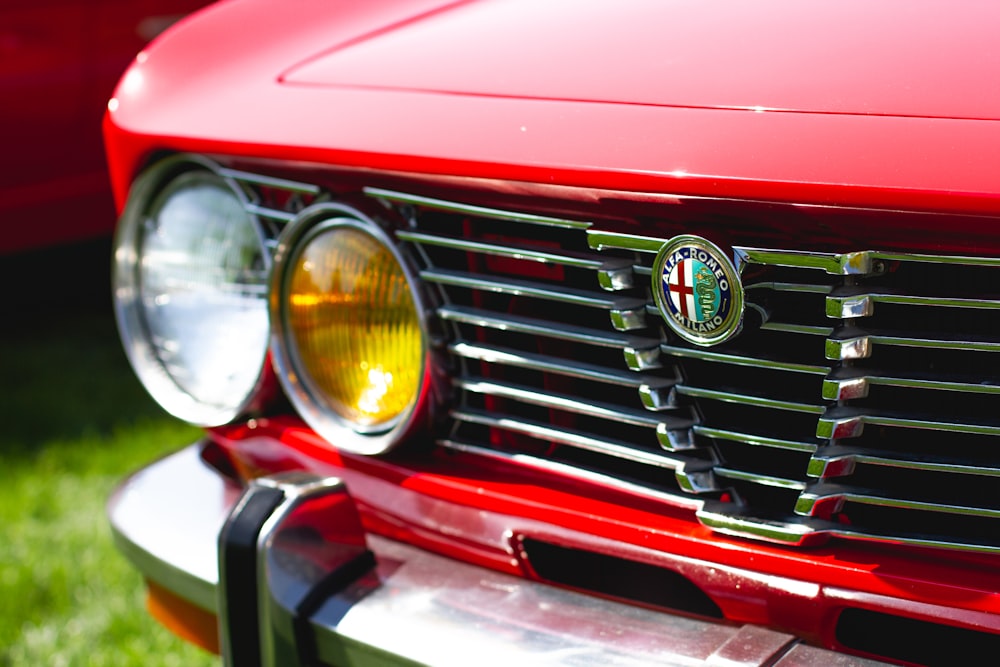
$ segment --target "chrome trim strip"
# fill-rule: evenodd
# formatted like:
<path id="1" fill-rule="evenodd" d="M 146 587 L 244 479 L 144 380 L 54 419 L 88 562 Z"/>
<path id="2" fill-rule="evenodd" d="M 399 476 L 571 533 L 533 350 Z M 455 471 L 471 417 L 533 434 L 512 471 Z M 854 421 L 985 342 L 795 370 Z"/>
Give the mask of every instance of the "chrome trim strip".
<path id="1" fill-rule="evenodd" d="M 487 243 L 405 230 L 398 230 L 395 234 L 397 239 L 415 244 L 435 246 L 475 253 L 550 264 L 555 264 L 577 268 L 593 270 L 611 270 L 631 265 L 627 262 L 608 260 L 598 257 L 568 254 L 568 251 L 561 253 L 535 250 L 519 247 Z"/>
<path id="2" fill-rule="evenodd" d="M 1000 385 L 958 381 L 959 380 L 941 380 L 873 374 L 866 374 L 863 369 L 848 369 L 848 373 L 837 373 L 824 380 L 824 398 L 831 400 L 846 400 L 852 398 L 862 398 L 867 396 L 867 385 L 886 386 L 907 389 L 934 390 L 953 392 L 985 394 L 1000 394 Z"/>
<path id="3" fill-rule="evenodd" d="M 517 296 L 529 297 L 587 307 L 609 310 L 628 310 L 645 306 L 646 300 L 634 297 L 608 297 L 598 293 L 569 288 L 555 288 L 539 283 L 515 279 L 499 279 L 495 277 L 479 278 L 474 274 L 448 270 L 434 269 L 420 270 L 420 278 L 426 282 L 470 289 L 474 289 Z"/>
<path id="4" fill-rule="evenodd" d="M 936 255 L 914 253 L 913 254 L 876 251 L 871 253 L 873 258 L 891 261 L 926 263 L 951 265 L 951 264 L 986 267 L 1000 267 L 1000 258 L 987 257 Z"/>
<path id="5" fill-rule="evenodd" d="M 761 475 L 722 466 L 716 466 L 712 469 L 716 475 L 725 479 L 730 479 L 740 481 L 744 481 L 771 487 L 801 491 L 806 488 L 806 483 L 798 480 L 792 480 L 773 476 Z"/>
<path id="6" fill-rule="evenodd" d="M 661 351 L 668 355 L 684 358 L 690 358 L 705 361 L 760 368 L 826 376 L 830 371 L 829 366 L 823 366 L 793 363 L 767 359 L 762 357 L 753 357 L 722 352 L 715 352 L 700 348 L 688 348 L 662 344 Z"/>
<path id="7" fill-rule="evenodd" d="M 925 349 L 931 349 L 988 352 L 1000 352 L 1000 341 L 982 341 L 940 338 L 936 339 L 896 336 L 877 334 L 864 334 L 851 338 L 831 338 L 826 341 L 826 355 L 828 359 L 837 360 L 857 359 L 870 357 L 872 353 L 872 348 L 875 344 L 899 347 L 913 347 Z"/>
<path id="8" fill-rule="evenodd" d="M 597 272 L 598 279 L 598 283 L 602 289 L 609 291 L 619 291 L 635 287 L 634 273 L 630 263 L 626 262 L 623 264 L 609 262 Z"/>
<path id="9" fill-rule="evenodd" d="M 814 444 L 766 437 L 733 431 L 708 427 L 697 423 L 693 428 L 695 434 L 706 437 L 738 442 L 754 446 L 761 446 L 795 451 L 814 452 L 818 449 L 819 444 Z"/>
<path id="10" fill-rule="evenodd" d="M 610 249 L 617 249 L 656 254 L 669 239 L 665 238 L 641 236 L 596 230 L 588 230 L 587 235 L 589 248 L 599 251 Z"/>
<path id="11" fill-rule="evenodd" d="M 1000 435 L 1000 425 L 978 424 L 917 419 L 890 415 L 868 413 L 858 410 L 843 410 L 837 409 L 821 416 L 818 423 L 817 436 L 823 438 L 840 438 L 861 436 L 865 424 L 949 432 L 988 435 Z"/>
<path id="12" fill-rule="evenodd" d="M 769 321 L 761 325 L 761 329 L 770 331 L 826 337 L 833 333 L 834 327 L 813 326 Z"/>
<path id="13" fill-rule="evenodd" d="M 833 445 L 824 448 L 813 455 L 809 463 L 808 472 L 809 476 L 821 479 L 829 479 L 851 474 L 857 463 L 876 466 L 975 476 L 992 477 L 1000 477 L 1000 468 L 950 462 L 942 458 L 907 458 L 891 452 L 881 452 Z"/>
<path id="14" fill-rule="evenodd" d="M 362 190 L 367 196 L 388 202 L 430 208 L 443 211 L 507 221 L 573 229 L 585 230 L 591 226 L 590 222 L 577 221 L 490 208 L 471 205 L 372 187 L 366 187 Z"/>
<path id="15" fill-rule="evenodd" d="M 630 331 L 644 329 L 648 326 L 645 307 L 641 306 L 631 310 L 610 310 L 610 318 L 613 328 L 618 331 Z"/>
<path id="16" fill-rule="evenodd" d="M 689 428 L 690 424 L 688 420 L 662 418 L 647 411 L 637 411 L 625 409 L 615 405 L 598 402 L 584 402 L 569 396 L 552 393 L 542 393 L 527 387 L 473 378 L 457 378 L 452 382 L 457 387 L 466 391 L 514 400 L 519 402 L 601 419 L 605 419 L 636 426 L 655 428 L 662 424 L 669 429 Z M 677 425 L 681 421 L 687 422 L 684 426 Z"/>
<path id="17" fill-rule="evenodd" d="M 808 251 L 778 250 L 750 247 L 737 247 L 733 250 L 748 263 L 787 267 L 791 268 L 818 269 L 833 275 L 866 275 L 877 272 L 872 252 L 855 252 L 842 254 L 826 253 L 816 253 Z"/>
<path id="18" fill-rule="evenodd" d="M 320 194 L 321 190 L 318 186 L 312 184 L 286 179 L 273 177 L 227 168 L 219 168 L 220 175 L 241 182 L 251 183 L 257 185 L 298 192 L 306 194 L 316 195 Z"/>
<path id="19" fill-rule="evenodd" d="M 643 497 L 684 509 L 695 510 L 700 509 L 704 503 L 702 499 L 677 494 L 658 491 L 648 486 L 630 483 L 612 476 L 522 453 L 503 452 L 486 448 L 479 445 L 467 443 L 452 439 L 438 440 L 440 445 L 453 450 L 508 463 L 526 466 L 539 470 L 612 487 Z"/>
<path id="20" fill-rule="evenodd" d="M 664 456 L 660 454 L 636 449 L 633 444 L 596 438 L 565 430 L 554 428 L 547 424 L 525 420 L 495 416 L 491 413 L 466 410 L 452 410 L 451 416 L 457 420 L 509 431 L 535 438 L 639 463 L 652 465 L 674 471 L 682 470 L 686 461 Z"/>
<path id="21" fill-rule="evenodd" d="M 875 344 L 909 347 L 978 351 L 985 352 L 1000 352 L 1000 341 L 981 341 L 953 339 L 932 339 L 874 334 L 866 336 L 870 341 Z"/>
<path id="22" fill-rule="evenodd" d="M 665 378 L 608 368 L 601 366 L 567 360 L 549 355 L 528 353 L 502 347 L 464 342 L 458 342 L 449 346 L 449 351 L 463 358 L 551 373 L 623 386 L 638 387 L 645 385 L 659 388 L 673 385 L 677 381 Z"/>
<path id="23" fill-rule="evenodd" d="M 819 483 L 812 486 L 800 495 L 795 508 L 796 513 L 805 516 L 813 516 L 817 511 L 821 511 L 826 503 L 834 503 L 853 502 L 862 504 L 948 514 L 975 516 L 986 518 L 1000 518 L 1000 510 L 993 509 L 906 499 L 873 493 L 865 493 L 848 489 L 840 485 L 831 485 L 835 488 L 827 493 L 822 490 L 829 484 Z"/>
<path id="24" fill-rule="evenodd" d="M 555 339 L 614 348 L 624 348 L 643 351 L 652 350 L 659 352 L 659 343 L 657 339 L 612 333 L 600 330 L 576 328 L 562 330 L 554 329 L 552 321 L 499 314 L 489 311 L 457 306 L 445 306 L 438 309 L 437 313 L 440 318 L 449 321 L 496 329 L 542 336 Z"/>
<path id="25" fill-rule="evenodd" d="M 296 218 L 296 214 L 285 212 L 255 204 L 249 203 L 245 205 L 246 210 L 256 216 L 270 219 L 285 223 L 290 222 Z"/>
<path id="26" fill-rule="evenodd" d="M 1000 309 L 1000 300 L 994 299 L 950 297 L 949 298 L 917 295 L 907 295 L 895 293 L 874 291 L 840 296 L 833 293 L 826 298 L 826 316 L 833 318 L 847 318 L 866 317 L 874 314 L 874 304 L 878 303 L 924 307 L 961 308 L 970 309 L 993 310 Z"/>
<path id="27" fill-rule="evenodd" d="M 869 384 L 922 389 L 930 389 L 971 393 L 1000 394 L 1000 385 L 990 385 L 978 383 L 930 380 L 914 378 L 905 378 L 875 375 L 868 375 L 863 377 Z"/>
<path id="28" fill-rule="evenodd" d="M 821 414 L 826 411 L 823 406 L 785 401 L 750 395 L 701 388 L 680 384 L 675 388 L 678 393 L 692 397 L 708 399 L 772 409 L 815 414 Z"/>
<path id="29" fill-rule="evenodd" d="M 779 292 L 796 293 L 823 294 L 828 294 L 835 288 L 830 285 L 802 283 L 776 282 L 769 282 L 766 281 L 744 284 L 744 290 L 757 290 L 768 289 Z"/>
<path id="30" fill-rule="evenodd" d="M 702 524 L 720 533 L 737 537 L 751 536 L 766 541 L 795 546 L 807 546 L 823 543 L 828 536 L 871 543 L 872 542 L 891 545 L 904 545 L 989 553 L 1000 553 L 1000 546 L 984 544 L 970 544 L 957 541 L 952 542 L 927 538 L 869 533 L 859 530 L 846 528 L 842 525 L 828 523 L 822 528 L 815 528 L 806 524 L 775 521 L 749 516 L 731 515 L 713 508 L 696 511 L 696 516 Z"/>
<path id="31" fill-rule="evenodd" d="M 822 538 L 823 533 L 810 526 L 800 523 L 762 520 L 754 517 L 745 517 L 728 514 L 710 509 L 703 509 L 696 512 L 697 519 L 704 525 L 723 534 L 744 537 L 748 535 L 774 542 L 799 546 L 805 546 L 818 537 Z"/>

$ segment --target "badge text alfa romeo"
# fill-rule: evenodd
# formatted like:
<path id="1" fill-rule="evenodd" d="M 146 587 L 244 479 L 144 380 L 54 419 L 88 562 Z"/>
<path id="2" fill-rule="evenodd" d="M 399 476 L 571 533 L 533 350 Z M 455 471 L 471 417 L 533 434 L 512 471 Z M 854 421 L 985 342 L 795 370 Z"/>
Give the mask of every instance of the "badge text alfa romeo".
<path id="1" fill-rule="evenodd" d="M 743 289 L 738 272 L 724 252 L 712 243 L 698 236 L 682 235 L 668 240 L 657 254 L 652 274 L 652 289 L 656 303 L 668 326 L 682 338 L 698 345 L 709 346 L 721 343 L 738 333 L 742 324 L 744 305 Z"/>

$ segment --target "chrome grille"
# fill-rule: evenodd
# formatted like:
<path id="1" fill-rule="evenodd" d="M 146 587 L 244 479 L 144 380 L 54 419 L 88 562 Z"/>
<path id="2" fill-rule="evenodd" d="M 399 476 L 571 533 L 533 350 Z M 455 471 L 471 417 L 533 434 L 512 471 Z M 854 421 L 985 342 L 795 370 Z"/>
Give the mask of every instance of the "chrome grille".
<path id="1" fill-rule="evenodd" d="M 421 277 L 439 299 L 437 313 L 453 368 L 455 397 L 450 430 L 438 440 L 444 447 L 601 482 L 696 510 L 701 522 L 721 532 L 805 545 L 835 536 L 988 551 L 1000 551 L 1000 502 L 992 492 L 1000 475 L 998 394 L 1000 386 L 1000 332 L 995 331 L 1000 300 L 1000 259 L 869 252 L 830 254 L 742 247 L 733 248 L 746 287 L 747 327 L 730 342 L 711 348 L 697 348 L 670 334 L 648 292 L 653 259 L 666 238 L 602 232 L 586 222 L 477 207 L 373 188 L 364 191 L 406 220 L 395 236 L 421 266 Z M 306 183 L 221 169 L 242 190 L 272 249 L 283 226 L 305 206 L 331 198 L 326 190 Z"/>
<path id="2" fill-rule="evenodd" d="M 1000 503 L 990 492 L 999 473 L 998 440 L 996 365 L 988 353 L 1000 349 L 1000 335 L 990 329 L 1000 297 L 966 285 L 991 286 L 1000 262 L 992 259 L 867 252 L 831 254 L 739 247 L 733 249 L 744 279 L 748 305 L 746 330 L 730 342 L 708 349 L 694 347 L 668 332 L 648 293 L 652 261 L 666 238 L 605 233 L 587 223 L 511 213 L 372 189 L 367 194 L 405 212 L 410 226 L 396 235 L 422 262 L 421 277 L 440 297 L 439 318 L 447 328 L 457 396 L 451 432 L 440 441 L 444 446 L 604 480 L 697 509 L 701 521 L 719 531 L 797 544 L 815 543 L 829 535 L 980 550 L 1000 550 Z"/>

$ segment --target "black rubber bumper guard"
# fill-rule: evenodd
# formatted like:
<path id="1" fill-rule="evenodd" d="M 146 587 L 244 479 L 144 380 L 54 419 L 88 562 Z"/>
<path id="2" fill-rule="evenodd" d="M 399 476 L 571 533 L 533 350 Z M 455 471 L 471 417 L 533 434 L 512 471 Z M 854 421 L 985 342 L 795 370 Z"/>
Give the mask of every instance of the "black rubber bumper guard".
<path id="1" fill-rule="evenodd" d="M 218 603 L 221 647 L 225 665 L 237 667 L 271 667 L 319 663 L 308 622 L 320 604 L 375 568 L 375 555 L 367 548 L 358 513 L 344 485 L 336 478 L 322 478 L 304 473 L 286 473 L 252 481 L 228 517 L 219 537 L 219 576 Z"/>

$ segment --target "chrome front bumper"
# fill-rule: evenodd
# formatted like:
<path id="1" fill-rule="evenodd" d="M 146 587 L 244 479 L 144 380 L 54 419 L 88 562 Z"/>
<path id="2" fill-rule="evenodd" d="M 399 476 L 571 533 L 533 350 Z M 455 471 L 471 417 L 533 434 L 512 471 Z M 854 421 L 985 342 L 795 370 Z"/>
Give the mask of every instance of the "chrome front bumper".
<path id="1" fill-rule="evenodd" d="M 204 463 L 195 444 L 144 469 L 126 481 L 109 500 L 109 515 L 117 545 L 148 579 L 219 617 L 225 663 L 235 665 L 265 666 L 320 662 L 333 665 L 648 665 L 683 665 L 812 667 L 883 664 L 804 645 L 793 636 L 754 626 L 712 622 L 638 608 L 560 589 L 458 562 L 374 535 L 363 536 L 350 499 L 340 481 L 295 474 L 262 479 L 244 492 Z"/>

